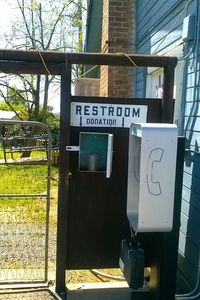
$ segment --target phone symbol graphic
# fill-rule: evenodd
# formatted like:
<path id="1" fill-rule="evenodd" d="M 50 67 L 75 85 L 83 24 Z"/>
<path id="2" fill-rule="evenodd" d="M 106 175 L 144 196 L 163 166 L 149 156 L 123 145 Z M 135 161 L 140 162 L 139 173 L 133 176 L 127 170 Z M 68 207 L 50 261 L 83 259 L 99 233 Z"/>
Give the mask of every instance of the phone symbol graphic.
<path id="1" fill-rule="evenodd" d="M 160 183 L 157 177 L 156 179 L 154 175 L 155 171 L 155 165 L 162 162 L 161 161 L 164 153 L 164 150 L 161 148 L 155 148 L 157 149 L 153 149 L 150 153 L 147 164 L 147 172 L 146 176 L 147 180 L 147 185 L 149 193 L 152 195 L 158 196 L 162 194 L 161 184 Z"/>

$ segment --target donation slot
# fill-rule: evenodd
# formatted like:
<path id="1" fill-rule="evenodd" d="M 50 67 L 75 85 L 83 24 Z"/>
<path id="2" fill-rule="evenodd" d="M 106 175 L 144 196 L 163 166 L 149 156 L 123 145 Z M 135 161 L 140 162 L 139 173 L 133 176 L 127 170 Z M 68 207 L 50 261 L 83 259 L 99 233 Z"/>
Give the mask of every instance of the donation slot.
<path id="1" fill-rule="evenodd" d="M 90 172 L 102 172 L 106 173 L 106 177 L 108 178 L 111 176 L 112 166 L 113 142 L 113 135 L 105 133 L 94 133 L 80 132 L 79 153 L 79 171 Z"/>

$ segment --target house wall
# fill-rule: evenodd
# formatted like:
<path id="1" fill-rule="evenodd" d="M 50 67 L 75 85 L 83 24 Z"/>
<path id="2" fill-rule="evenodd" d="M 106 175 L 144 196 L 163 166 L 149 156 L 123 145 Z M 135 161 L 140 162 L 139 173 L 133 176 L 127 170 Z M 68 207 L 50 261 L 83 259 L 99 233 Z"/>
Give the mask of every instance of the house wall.
<path id="1" fill-rule="evenodd" d="M 102 16 L 103 0 L 88 0 L 87 3 L 88 9 L 87 18 L 86 33 L 85 48 L 85 52 L 97 53 L 101 52 L 101 45 L 102 23 Z M 85 65 L 83 70 L 84 76 L 80 78 L 76 78 L 74 84 L 74 94 L 77 96 L 99 96 L 100 84 L 100 67 L 98 66 Z"/>
<path id="2" fill-rule="evenodd" d="M 116 53 L 122 53 L 127 54 L 135 52 L 135 4 L 136 0 L 90 0 L 89 2 L 85 50 L 87 52 Z M 134 97 L 134 92 L 133 78 L 134 76 L 134 67 L 102 66 L 100 73 L 100 96 L 125 97 Z M 94 68 L 96 69 L 90 71 L 84 75 L 84 77 L 91 78 L 99 78 L 99 67 Z M 90 70 L 91 66 L 84 66 L 84 73 Z"/>
<path id="3" fill-rule="evenodd" d="M 137 0 L 137 5 L 136 9 L 137 17 L 137 30 L 136 45 L 137 53 L 146 54 L 169 54 L 171 50 L 175 51 L 178 46 L 182 45 L 183 49 L 182 55 L 187 56 L 182 61 L 183 67 L 182 71 L 176 74 L 177 81 L 181 87 L 177 92 L 176 96 L 181 98 L 180 115 L 178 124 L 180 130 L 187 138 L 186 148 L 190 149 L 185 158 L 184 169 L 180 235 L 179 248 L 179 255 L 177 279 L 178 285 L 183 292 L 187 292 L 195 286 L 197 278 L 197 270 L 199 261 L 200 241 L 200 155 L 194 151 L 199 152 L 200 136 L 200 98 L 199 94 L 200 90 L 199 57 L 199 31 L 196 31 L 196 42 L 192 41 L 185 44 L 182 43 L 182 36 L 183 20 L 186 15 L 194 14 L 196 19 L 195 29 L 199 30 L 200 8 L 199 0 L 170 0 L 166 1 L 160 0 Z M 146 93 L 146 79 L 147 69 L 137 69 L 137 73 L 135 85 L 136 91 L 136 97 L 144 97 Z"/>
<path id="4" fill-rule="evenodd" d="M 97 53 L 101 52 L 101 44 L 102 24 L 102 14 L 103 0 L 91 0 L 87 2 L 89 3 L 88 4 L 87 25 L 86 26 L 87 30 L 86 31 L 85 52 Z M 99 78 L 100 76 L 100 68 L 98 67 L 91 70 L 92 66 L 88 65 L 84 67 L 84 72 L 86 72 L 91 69 L 84 77 L 91 78 Z"/>

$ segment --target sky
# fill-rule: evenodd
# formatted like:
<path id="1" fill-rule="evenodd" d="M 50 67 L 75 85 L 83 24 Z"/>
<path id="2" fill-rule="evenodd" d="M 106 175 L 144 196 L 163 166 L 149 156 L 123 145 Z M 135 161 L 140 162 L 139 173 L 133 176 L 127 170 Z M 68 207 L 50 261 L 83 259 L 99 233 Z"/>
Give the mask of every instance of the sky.
<path id="1" fill-rule="evenodd" d="M 4 34 L 9 34 L 9 29 L 12 23 L 16 16 L 16 13 L 14 9 L 8 4 L 7 0 L 0 0 L 0 33 L 1 45 L 0 47 L 1 49 L 6 48 L 6 44 L 3 38 L 4 36 Z M 56 93 L 51 93 L 50 91 L 49 98 L 49 105 L 53 107 L 53 111 L 57 114 L 60 110 L 60 94 L 58 90 Z M 18 85 L 18 83 L 15 83 L 15 85 Z M 15 0 L 14 0 L 13 2 L 13 4 Z"/>
<path id="2" fill-rule="evenodd" d="M 13 14 L 13 12 L 6 1 L 4 0 L 0 0 L 0 27 L 2 31 L 2 29 L 5 30 L 6 28 L 6 26 L 8 26 L 12 18 Z"/>
<path id="3" fill-rule="evenodd" d="M 3 38 L 4 34 L 9 34 L 9 29 L 13 21 L 16 17 L 16 13 L 14 9 L 8 4 L 7 0 L 0 0 L 0 32 L 1 44 L 0 48 L 5 48 L 6 46 L 5 41 L 4 43 Z M 57 114 L 60 110 L 60 95 L 58 91 L 55 95 L 55 93 L 51 93 L 50 91 L 49 100 L 49 105 L 53 107 L 53 111 Z M 16 85 L 18 85 L 18 83 L 13 83 Z"/>
<path id="4" fill-rule="evenodd" d="M 0 32 L 0 37 L 1 37 L 6 33 L 8 32 L 11 25 L 12 20 L 14 20 L 16 15 L 15 16 L 15 11 L 12 9 L 11 8 L 8 3 L 7 0 L 0 0 Z M 3 44 L 2 46 L 2 38 L 1 40 L 1 48 L 5 45 Z"/>
<path id="5" fill-rule="evenodd" d="M 0 48 L 6 48 L 6 43 L 4 39 L 4 34 L 9 35 L 11 29 L 11 25 L 17 18 L 18 17 L 15 9 L 13 9 L 14 5 L 16 2 L 16 0 L 0 0 L 0 34 L 1 44 Z M 50 90 L 49 97 L 49 102 L 48 104 L 53 107 L 53 111 L 57 113 L 60 111 L 60 93 L 58 88 L 57 91 L 53 93 Z M 8 3 L 8 2 L 12 3 L 12 8 Z M 18 85 L 20 83 L 18 83 L 14 85 Z M 42 1 L 40 2 L 44 1 L 46 0 L 40 0 Z M 72 87 L 72 92 L 73 90 L 73 85 Z M 10 49 L 10 44 L 9 47 Z"/>

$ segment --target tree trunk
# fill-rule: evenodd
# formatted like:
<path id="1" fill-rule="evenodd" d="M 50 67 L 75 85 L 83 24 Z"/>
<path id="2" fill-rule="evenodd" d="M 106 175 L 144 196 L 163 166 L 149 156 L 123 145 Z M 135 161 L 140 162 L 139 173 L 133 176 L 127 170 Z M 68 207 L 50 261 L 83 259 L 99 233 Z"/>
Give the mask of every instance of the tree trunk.
<path id="1" fill-rule="evenodd" d="M 41 79 L 41 75 L 37 75 L 37 81 L 35 93 L 34 97 L 35 109 L 35 116 L 34 116 L 37 121 L 39 120 L 39 115 L 40 99 L 40 87 Z"/>
<path id="2" fill-rule="evenodd" d="M 47 74 L 45 77 L 44 95 L 44 100 L 43 105 L 42 118 L 41 120 L 43 123 L 46 117 L 47 110 L 48 104 L 48 97 L 49 83 L 49 79 Z"/>
<path id="3" fill-rule="evenodd" d="M 39 121 L 39 117 L 40 97 L 40 91 L 41 75 L 37 75 L 37 79 L 36 90 L 34 91 L 34 95 L 35 111 L 34 119 L 38 121 Z M 22 153 L 21 158 L 30 157 L 32 151 L 29 151 L 29 150 Z M 34 145 L 34 141 L 32 140 L 27 140 L 27 143 L 23 146 L 28 147 L 32 147 Z M 36 126 L 34 134 L 38 134 L 38 129 Z"/>

